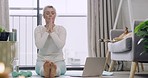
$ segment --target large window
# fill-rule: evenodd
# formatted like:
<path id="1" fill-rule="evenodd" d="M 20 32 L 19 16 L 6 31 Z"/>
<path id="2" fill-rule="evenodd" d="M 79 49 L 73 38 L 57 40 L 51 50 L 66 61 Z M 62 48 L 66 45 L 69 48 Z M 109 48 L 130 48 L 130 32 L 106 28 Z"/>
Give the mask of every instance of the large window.
<path id="1" fill-rule="evenodd" d="M 67 32 L 67 38 L 65 47 L 63 48 L 64 56 L 66 60 L 66 64 L 69 65 L 84 65 L 85 60 L 88 55 L 87 32 L 87 0 L 40 0 L 40 8 L 42 8 L 47 5 L 53 5 L 56 9 L 57 11 L 56 24 L 61 25 L 62 25 L 66 28 Z M 35 9 L 37 5 L 36 0 L 13 0 L 9 0 L 10 12 L 10 26 L 11 30 L 13 28 L 17 29 L 17 34 L 18 32 L 17 38 L 19 45 L 19 53 L 20 65 L 35 65 L 37 56 L 36 57 L 37 51 L 34 41 L 34 29 L 37 25 L 37 21 L 36 14 L 37 14 Z M 42 24 L 46 24 L 44 22 L 44 19 L 42 19 Z M 42 10 L 40 10 L 41 15 L 42 14 Z M 20 8 L 22 9 L 17 9 Z"/>

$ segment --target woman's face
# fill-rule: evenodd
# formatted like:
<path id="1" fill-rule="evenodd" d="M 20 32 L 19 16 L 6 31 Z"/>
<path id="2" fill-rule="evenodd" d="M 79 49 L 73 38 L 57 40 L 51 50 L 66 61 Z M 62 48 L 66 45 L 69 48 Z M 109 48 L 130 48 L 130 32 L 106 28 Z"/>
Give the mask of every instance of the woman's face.
<path id="1" fill-rule="evenodd" d="M 51 20 L 54 24 L 55 16 L 56 18 L 56 13 L 54 8 L 46 8 L 44 11 L 44 18 L 46 21 L 46 23 L 49 23 Z"/>

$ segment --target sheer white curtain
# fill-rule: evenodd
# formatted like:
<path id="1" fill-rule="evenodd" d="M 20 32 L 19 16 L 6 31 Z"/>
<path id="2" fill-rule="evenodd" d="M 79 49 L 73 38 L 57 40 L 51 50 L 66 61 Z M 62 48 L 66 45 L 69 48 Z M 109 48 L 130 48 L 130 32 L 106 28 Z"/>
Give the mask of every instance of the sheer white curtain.
<path id="1" fill-rule="evenodd" d="M 2 26 L 7 30 L 9 31 L 9 5 L 7 4 L 9 4 L 8 1 L 9 0 L 0 0 L 0 26 Z"/>
<path id="2" fill-rule="evenodd" d="M 113 18 L 114 20 L 113 15 L 112 0 L 88 0 L 88 40 L 89 56 L 98 57 L 105 57 L 105 55 L 107 51 L 107 43 L 103 43 L 98 41 L 100 39 L 109 39 L 109 32 L 113 25 L 112 26 L 113 22 Z"/>

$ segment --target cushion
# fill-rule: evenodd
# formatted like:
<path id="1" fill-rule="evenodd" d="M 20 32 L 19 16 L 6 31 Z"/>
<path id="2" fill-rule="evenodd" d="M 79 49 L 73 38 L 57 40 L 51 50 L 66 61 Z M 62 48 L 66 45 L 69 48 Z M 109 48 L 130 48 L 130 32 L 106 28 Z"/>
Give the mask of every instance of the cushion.
<path id="1" fill-rule="evenodd" d="M 111 52 L 126 52 L 131 50 L 132 46 L 132 37 L 130 36 L 128 37 L 127 37 L 117 42 L 111 43 L 113 42 L 109 42 L 108 45 L 108 50 Z"/>

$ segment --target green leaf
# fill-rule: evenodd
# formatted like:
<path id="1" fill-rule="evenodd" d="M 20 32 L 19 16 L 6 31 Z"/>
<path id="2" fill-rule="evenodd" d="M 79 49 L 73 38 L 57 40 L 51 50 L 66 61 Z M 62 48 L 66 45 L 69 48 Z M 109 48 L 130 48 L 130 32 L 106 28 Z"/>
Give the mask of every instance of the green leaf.
<path id="1" fill-rule="evenodd" d="M 136 26 L 134 30 L 136 30 L 133 32 L 137 33 L 142 29 L 148 28 L 148 20 L 143 22 L 142 22 Z"/>
<path id="2" fill-rule="evenodd" d="M 2 28 L 0 28 L 0 32 L 2 32 Z"/>
<path id="3" fill-rule="evenodd" d="M 0 32 L 5 32 L 6 30 L 4 28 L 0 27 Z"/>
<path id="4" fill-rule="evenodd" d="M 135 27 L 134 32 L 137 36 L 141 37 L 142 38 L 138 41 L 137 45 L 138 45 L 143 42 L 144 46 L 144 48 L 143 52 L 142 51 L 140 55 L 144 54 L 144 53 L 148 53 L 148 20 L 147 20 L 145 21 L 144 21 L 139 24 Z"/>

